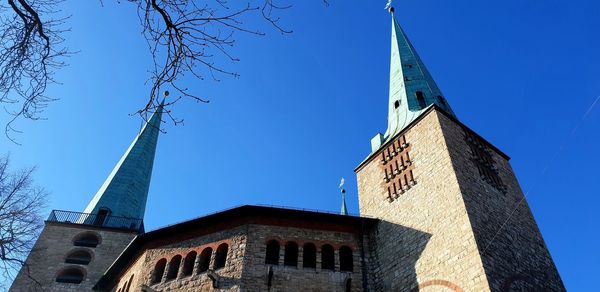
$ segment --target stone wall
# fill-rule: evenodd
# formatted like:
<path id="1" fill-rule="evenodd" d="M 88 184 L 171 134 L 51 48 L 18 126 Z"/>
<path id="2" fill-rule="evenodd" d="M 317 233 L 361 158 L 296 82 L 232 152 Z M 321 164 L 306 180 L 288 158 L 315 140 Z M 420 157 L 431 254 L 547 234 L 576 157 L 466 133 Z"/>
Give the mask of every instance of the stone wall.
<path id="1" fill-rule="evenodd" d="M 20 270 L 9 291 L 89 291 L 104 272 L 134 237 L 136 233 L 115 231 L 73 224 L 66 224 L 47 222 L 43 230 L 28 257 L 26 263 L 29 268 L 29 276 L 25 267 Z M 56 283 L 56 276 L 64 269 L 71 267 L 77 268 L 84 273 L 84 279 L 80 284 L 62 283 Z M 69 253 L 76 250 L 85 250 L 93 256 L 90 263 L 86 265 L 64 263 Z M 95 247 L 86 247 L 74 246 L 74 238 L 84 233 L 91 233 L 100 237 L 100 243 Z"/>
<path id="2" fill-rule="evenodd" d="M 177 242 L 158 247 L 147 249 L 134 260 L 125 273 L 120 276 L 117 286 L 111 289 L 115 291 L 126 286 L 132 278 L 130 291 L 141 291 L 143 286 L 146 285 L 158 291 L 239 291 L 240 289 L 242 271 L 247 238 L 245 227 L 239 227 L 211 234 Z M 183 276 L 183 261 L 179 266 L 179 270 L 175 279 L 168 280 L 166 276 L 170 266 L 171 259 L 179 254 L 184 260 L 188 253 L 194 251 L 199 255 L 208 247 L 212 248 L 211 258 L 209 266 L 217 277 L 217 288 L 213 288 L 213 282 L 209 277 L 209 271 L 199 272 L 200 256 L 195 257 L 193 273 L 189 276 Z M 216 249 L 223 243 L 228 245 L 225 267 L 218 269 L 214 269 Z M 167 260 L 167 265 L 159 283 L 154 284 L 152 279 L 156 263 L 163 258 Z"/>
<path id="3" fill-rule="evenodd" d="M 345 291 L 349 278 L 352 291 L 363 291 L 362 260 L 357 233 L 345 232 L 254 224 L 247 224 L 238 227 L 193 238 L 143 250 L 120 277 L 116 286 L 112 287 L 110 291 L 125 291 L 125 287 L 130 286 L 130 291 L 141 291 L 144 284 L 157 291 Z M 191 276 L 183 276 L 183 263 L 179 267 L 178 277 L 171 280 L 165 279 L 169 269 L 169 263 L 174 256 L 179 255 L 185 258 L 189 252 L 194 251 L 199 255 L 207 247 L 212 247 L 213 251 L 210 266 L 212 270 L 215 260 L 215 251 L 221 243 L 230 244 L 225 267 L 214 271 L 217 280 L 215 289 L 209 276 L 213 271 L 199 272 L 199 256 L 195 259 L 195 266 Z M 276 240 L 281 243 L 279 265 L 265 265 L 266 243 L 270 240 Z M 323 244 L 332 245 L 335 251 L 335 270 L 326 270 L 321 268 L 320 251 Z M 316 268 L 303 268 L 303 245 L 309 242 L 317 246 Z M 299 247 L 297 266 L 284 266 L 285 243 L 295 241 Z M 340 271 L 340 262 L 339 249 L 342 245 L 352 248 L 352 261 L 353 271 L 344 272 Z M 160 283 L 153 283 L 153 274 L 157 262 L 164 258 L 168 263 Z M 269 268 L 272 274 L 269 288 Z"/>
<path id="4" fill-rule="evenodd" d="M 491 290 L 498 291 L 565 291 L 565 289 L 516 178 L 507 158 L 489 145 L 484 145 L 478 150 L 472 150 L 467 141 L 469 130 L 462 127 L 444 115 L 440 115 L 440 119 L 464 201 Z M 474 160 L 477 155 L 473 152 L 482 150 L 489 154 L 493 160 L 493 167 L 505 189 L 500 189 L 492 182 L 486 181 L 478 169 Z"/>
<path id="5" fill-rule="evenodd" d="M 440 113 L 434 110 L 425 115 L 422 119 L 404 133 L 407 143 L 411 146 L 410 153 L 416 184 L 390 202 L 384 179 L 384 172 L 381 166 L 380 156 L 376 155 L 357 170 L 360 211 L 362 215 L 372 216 L 383 220 L 371 234 L 371 249 L 373 260 L 370 268 L 374 291 L 408 291 L 420 287 L 447 287 L 455 291 L 488 291 L 488 285 L 458 181 L 451 160 L 440 122 Z"/>
<path id="6" fill-rule="evenodd" d="M 260 225 L 250 225 L 245 267 L 243 280 L 245 291 L 345 291 L 348 279 L 350 279 L 351 291 L 363 291 L 362 266 L 359 239 L 357 234 L 345 232 Z M 266 245 L 269 240 L 277 240 L 281 245 L 278 265 L 265 265 Z M 322 269 L 321 262 L 321 247 L 325 244 L 332 245 L 335 251 L 335 270 Z M 353 272 L 340 272 L 340 260 L 339 249 L 342 245 L 352 248 L 353 264 Z M 291 240 L 299 245 L 298 261 L 297 266 L 284 266 L 285 244 Z M 303 268 L 303 246 L 307 243 L 314 243 L 317 249 L 316 261 L 316 268 Z M 272 269 L 271 286 L 268 286 L 269 270 Z"/>
<path id="7" fill-rule="evenodd" d="M 433 109 L 403 133 L 411 147 L 410 151 L 416 184 L 393 200 L 389 200 L 379 156 L 375 156 L 357 170 L 361 214 L 384 219 L 372 233 L 371 251 L 374 264 L 371 268 L 374 291 L 424 289 L 444 287 L 454 291 L 542 291 L 563 291 L 564 287 L 556 270 L 506 157 L 489 144 L 462 125 L 437 110 Z M 474 150 L 468 143 L 466 133 L 481 141 L 483 146 Z M 491 163 L 478 159 L 477 152 L 493 158 Z M 514 210 L 511 220 L 507 221 L 508 216 Z M 493 179 L 500 178 L 500 184 Z M 498 232 L 505 221 L 505 227 Z"/>

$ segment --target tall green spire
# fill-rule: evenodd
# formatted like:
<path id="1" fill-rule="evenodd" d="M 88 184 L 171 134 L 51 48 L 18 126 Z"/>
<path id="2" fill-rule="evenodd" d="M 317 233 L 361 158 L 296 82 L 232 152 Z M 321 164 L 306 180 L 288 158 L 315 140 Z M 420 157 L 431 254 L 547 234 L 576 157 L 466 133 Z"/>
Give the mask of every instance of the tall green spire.
<path id="1" fill-rule="evenodd" d="M 372 144 L 373 152 L 379 149 L 379 147 L 400 132 L 420 115 L 426 109 L 435 104 L 447 113 L 454 117 L 454 113 L 409 40 L 397 21 L 392 8 L 390 11 L 392 15 L 391 53 L 390 68 L 389 105 L 388 118 L 388 127 L 384 135 L 379 134 L 373 139 Z"/>
<path id="2" fill-rule="evenodd" d="M 101 187 L 85 209 L 84 213 L 98 214 L 99 210 L 108 210 L 108 215 L 113 216 L 143 219 L 152 171 L 156 147 L 159 134 L 164 102 L 163 101 L 147 122 L 126 151 Z"/>

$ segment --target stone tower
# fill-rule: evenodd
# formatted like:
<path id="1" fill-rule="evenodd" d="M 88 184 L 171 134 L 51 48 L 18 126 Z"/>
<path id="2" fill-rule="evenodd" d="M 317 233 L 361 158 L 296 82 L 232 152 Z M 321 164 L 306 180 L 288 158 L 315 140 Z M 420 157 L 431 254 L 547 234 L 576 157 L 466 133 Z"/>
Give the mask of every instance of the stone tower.
<path id="1" fill-rule="evenodd" d="M 378 218 L 383 220 L 371 235 L 370 248 L 371 255 L 370 286 L 376 291 L 447 290 L 454 291 L 564 291 L 565 289 L 510 165 L 509 157 L 459 121 L 393 15 L 392 9 L 392 33 L 388 126 L 384 135 L 378 133 L 371 141 L 372 151 L 356 169 L 361 214 Z"/>
<path id="2" fill-rule="evenodd" d="M 90 291 L 99 278 L 137 234 L 144 232 L 143 219 L 157 142 L 160 129 L 162 110 L 162 103 L 134 140 L 83 213 L 57 210 L 53 211 L 45 222 L 45 226 L 28 257 L 12 285 L 9 291 Z"/>

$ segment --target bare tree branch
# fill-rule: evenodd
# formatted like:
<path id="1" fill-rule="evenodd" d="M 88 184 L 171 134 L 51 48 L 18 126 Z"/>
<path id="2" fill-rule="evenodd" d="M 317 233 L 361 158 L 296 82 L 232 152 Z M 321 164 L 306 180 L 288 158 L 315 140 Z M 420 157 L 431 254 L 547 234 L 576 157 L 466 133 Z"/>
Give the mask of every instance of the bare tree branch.
<path id="1" fill-rule="evenodd" d="M 32 175 L 36 168 L 29 168 L 14 172 L 9 171 L 9 158 L 6 156 L 0 158 L 0 267 L 1 275 L 6 279 L 10 279 L 25 263 L 26 258 L 36 240 L 43 225 L 43 219 L 40 214 L 46 206 L 47 194 L 45 190 L 34 185 Z"/>
<path id="2" fill-rule="evenodd" d="M 236 34 L 240 33 L 262 36 L 264 32 L 255 27 L 249 27 L 244 21 L 253 17 L 266 20 L 267 25 L 284 35 L 293 32 L 280 25 L 279 12 L 292 6 L 275 2 L 292 0 L 247 0 L 247 2 L 228 0 L 129 0 L 126 2 L 136 5 L 144 38 L 147 42 L 152 58 L 148 81 L 150 88 L 145 105 L 135 112 L 145 119 L 159 107 L 160 89 L 166 87 L 175 91 L 177 97 L 165 102 L 166 112 L 175 125 L 183 121 L 175 118 L 168 108 L 183 98 L 206 104 L 209 100 L 197 92 L 191 92 L 188 88 L 178 83 L 184 76 L 191 76 L 203 81 L 207 76 L 217 82 L 221 76 L 238 77 L 237 73 L 226 69 L 220 58 L 234 62 L 240 61 L 232 52 Z M 11 134 L 20 132 L 11 125 L 20 117 L 37 121 L 47 105 L 55 99 L 45 95 L 48 84 L 56 82 L 53 78 L 55 71 L 65 65 L 63 57 L 70 55 L 62 46 L 65 18 L 55 18 L 60 0 L 7 0 L 8 6 L 0 4 L 0 96 L 0 103 L 5 104 L 5 109 L 12 117 L 5 127 L 6 136 L 16 143 Z M 327 5 L 328 0 L 320 0 Z"/>
<path id="3" fill-rule="evenodd" d="M 0 5 L 0 13 L 10 9 L 15 14 L 11 17 L 8 13 L 2 13 L 0 17 L 0 32 L 1 38 L 0 49 L 0 102 L 5 105 L 4 109 L 12 117 L 5 126 L 5 132 L 8 138 L 15 142 L 11 133 L 20 132 L 13 127 L 13 122 L 21 117 L 34 120 L 41 119 L 40 114 L 53 99 L 45 95 L 47 85 L 54 82 L 54 70 L 64 65 L 60 58 L 67 54 L 66 50 L 60 47 L 63 40 L 61 35 L 64 31 L 59 28 L 65 19 L 53 19 L 43 20 L 40 15 L 52 15 L 57 11 L 51 10 L 57 5 L 57 1 L 45 0 L 7 0 L 8 6 Z"/>

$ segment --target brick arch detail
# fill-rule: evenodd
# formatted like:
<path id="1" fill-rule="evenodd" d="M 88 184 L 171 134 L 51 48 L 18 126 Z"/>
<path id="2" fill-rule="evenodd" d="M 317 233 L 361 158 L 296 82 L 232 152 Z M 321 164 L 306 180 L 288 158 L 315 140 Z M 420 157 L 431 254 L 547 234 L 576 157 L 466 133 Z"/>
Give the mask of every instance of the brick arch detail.
<path id="1" fill-rule="evenodd" d="M 432 286 L 443 286 L 448 288 L 455 292 L 463 292 L 464 290 L 457 285 L 451 282 L 446 280 L 437 279 L 435 280 L 431 280 L 423 282 L 419 284 L 410 291 L 413 292 L 417 292 L 424 288 Z"/>

